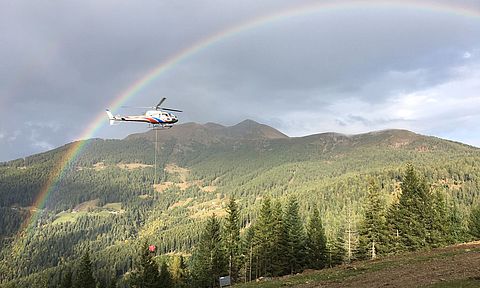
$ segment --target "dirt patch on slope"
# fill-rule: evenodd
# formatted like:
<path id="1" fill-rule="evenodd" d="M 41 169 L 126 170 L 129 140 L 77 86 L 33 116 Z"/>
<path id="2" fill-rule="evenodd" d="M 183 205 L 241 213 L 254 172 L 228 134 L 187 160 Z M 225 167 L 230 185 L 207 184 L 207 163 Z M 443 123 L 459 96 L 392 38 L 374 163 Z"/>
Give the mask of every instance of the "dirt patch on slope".
<path id="1" fill-rule="evenodd" d="M 153 167 L 153 165 L 138 163 L 120 163 L 116 166 L 122 169 L 129 170 L 140 169 L 144 168 Z"/>

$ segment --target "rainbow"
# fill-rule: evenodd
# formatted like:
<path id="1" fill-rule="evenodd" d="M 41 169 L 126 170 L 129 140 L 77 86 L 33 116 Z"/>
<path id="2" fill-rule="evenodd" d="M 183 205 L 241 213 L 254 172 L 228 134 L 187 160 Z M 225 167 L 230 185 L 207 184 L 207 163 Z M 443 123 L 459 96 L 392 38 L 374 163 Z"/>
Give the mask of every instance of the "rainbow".
<path id="1" fill-rule="evenodd" d="M 235 36 L 240 33 L 262 26 L 296 17 L 314 14 L 321 12 L 332 12 L 352 9 L 365 8 L 377 9 L 382 8 L 412 8 L 426 12 L 444 13 L 455 16 L 480 18 L 480 10 L 476 7 L 461 6 L 456 4 L 428 1 L 394 0 L 379 1 L 373 0 L 344 1 L 336 0 L 299 6 L 265 15 L 252 19 L 238 25 L 223 30 L 197 42 L 173 55 L 155 67 L 117 96 L 110 105 L 111 110 L 116 110 L 125 102 L 136 95 L 156 79 L 182 61 L 220 42 Z M 35 210 L 22 227 L 21 231 L 32 231 L 50 193 L 55 190 L 59 182 L 65 174 L 68 167 L 76 160 L 88 141 L 77 141 L 70 145 L 42 187 L 41 191 L 33 204 Z M 108 122 L 102 110 L 98 115 L 84 131 L 78 139 L 88 139 L 93 137 L 98 129 Z"/>

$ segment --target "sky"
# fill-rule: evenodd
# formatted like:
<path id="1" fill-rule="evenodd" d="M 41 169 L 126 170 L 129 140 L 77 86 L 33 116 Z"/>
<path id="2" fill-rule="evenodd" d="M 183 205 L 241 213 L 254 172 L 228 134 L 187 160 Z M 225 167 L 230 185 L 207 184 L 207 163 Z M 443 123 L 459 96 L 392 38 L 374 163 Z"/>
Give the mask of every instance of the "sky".
<path id="1" fill-rule="evenodd" d="M 207 0 L 189 1 L 139 0 L 33 1 L 0 1 L 0 158 L 1 162 L 49 150 L 84 137 L 94 121 L 122 95 L 129 88 L 158 67 L 186 49 L 190 51 L 125 101 L 123 105 L 144 106 L 154 105 L 163 97 L 167 97 L 166 107 L 185 110 L 179 116 L 181 122 L 215 123 L 233 125 L 247 118 L 269 125 L 292 137 L 332 131 L 349 134 L 396 128 L 453 140 L 480 147 L 480 2 L 467 0 L 445 1 L 376 1 L 372 2 L 336 1 L 342 5 L 321 8 L 326 1 L 282 0 Z M 123 138 L 132 133 L 148 131 L 145 124 L 108 125 L 107 114 L 91 136 L 102 138 Z M 142 114 L 143 110 L 113 109 L 115 114 Z M 192 49 L 199 43 L 208 43 L 200 49 Z"/>

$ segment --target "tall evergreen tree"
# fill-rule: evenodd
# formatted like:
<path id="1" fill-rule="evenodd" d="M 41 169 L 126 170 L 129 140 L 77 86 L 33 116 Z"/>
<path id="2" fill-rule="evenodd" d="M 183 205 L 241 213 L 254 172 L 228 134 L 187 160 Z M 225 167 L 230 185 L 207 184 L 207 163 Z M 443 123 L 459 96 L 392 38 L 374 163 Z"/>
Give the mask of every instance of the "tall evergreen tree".
<path id="1" fill-rule="evenodd" d="M 184 259 L 182 255 L 178 256 L 174 256 L 174 257 L 170 266 L 170 269 L 173 282 L 175 287 L 183 287 L 186 285 L 185 280 L 186 282 L 187 272 L 187 267 Z"/>
<path id="2" fill-rule="evenodd" d="M 324 268 L 327 264 L 327 241 L 325 233 L 319 213 L 318 209 L 315 207 L 313 207 L 313 211 L 307 226 L 306 256 L 307 262 L 307 266 L 312 269 L 320 269 Z"/>
<path id="3" fill-rule="evenodd" d="M 60 287 L 65 288 L 69 288 L 73 286 L 73 274 L 71 269 L 69 268 L 71 267 L 67 267 L 62 273 L 62 277 L 60 285 Z"/>
<path id="4" fill-rule="evenodd" d="M 192 258 L 192 274 L 196 287 L 217 287 L 219 284 L 218 279 L 227 272 L 227 262 L 222 248 L 220 222 L 214 213 L 207 221 L 206 225 L 200 239 L 200 241 L 194 251 Z"/>
<path id="5" fill-rule="evenodd" d="M 262 205 L 259 214 L 258 218 L 255 224 L 254 243 L 255 264 L 256 270 L 255 277 L 266 276 L 272 276 L 272 264 L 273 238 L 273 217 L 270 197 L 266 196 L 262 202 Z"/>
<path id="6" fill-rule="evenodd" d="M 480 205 L 478 205 L 472 209 L 470 215 L 468 223 L 469 232 L 476 240 L 480 239 Z"/>
<path id="7" fill-rule="evenodd" d="M 132 275 L 130 283 L 131 287 L 146 288 L 161 287 L 159 280 L 159 271 L 158 266 L 154 259 L 152 254 L 148 248 L 147 242 L 144 242 L 141 249 L 141 255 L 136 268 L 132 273 Z"/>
<path id="8" fill-rule="evenodd" d="M 340 265 L 344 263 L 346 258 L 345 241 L 344 237 L 345 233 L 343 228 L 339 228 L 341 229 L 338 229 L 334 237 L 334 238 L 327 242 L 327 247 L 328 261 L 329 267 L 333 267 L 337 265 Z"/>
<path id="9" fill-rule="evenodd" d="M 165 261 L 163 261 L 160 267 L 159 282 L 159 286 L 163 288 L 169 288 L 173 287 L 173 283 L 172 276 Z"/>
<path id="10" fill-rule="evenodd" d="M 385 202 L 381 196 L 380 189 L 373 179 L 369 183 L 367 195 L 365 204 L 363 221 L 360 226 L 359 233 L 359 245 L 358 256 L 362 259 L 375 258 L 377 254 L 383 254 L 387 252 L 388 238 L 388 232 L 387 223 L 385 215 Z"/>
<path id="11" fill-rule="evenodd" d="M 456 202 L 452 202 L 454 203 L 449 207 L 449 216 L 448 216 L 450 224 L 451 230 L 452 239 L 452 243 L 457 243 L 467 241 L 469 233 L 465 230 L 467 230 L 464 225 L 463 217 L 459 210 L 458 206 Z"/>
<path id="12" fill-rule="evenodd" d="M 408 164 L 401 185 L 402 192 L 399 199 L 399 202 L 390 209 L 389 214 L 390 226 L 394 233 L 394 237 L 398 237 L 401 250 L 415 250 L 429 246 L 429 234 L 431 230 L 431 219 L 432 203 L 428 185 L 424 179 L 420 179 L 411 164 Z"/>
<path id="13" fill-rule="evenodd" d="M 445 198 L 441 192 L 438 190 L 431 194 L 433 198 L 432 204 L 432 208 L 430 212 L 430 231 L 427 239 L 430 246 L 435 247 L 439 247 L 448 243 L 452 243 L 452 236 L 453 232 L 449 216 L 448 208 L 446 203 Z"/>
<path id="14" fill-rule="evenodd" d="M 226 251 L 226 255 L 228 258 L 228 274 L 230 275 L 232 282 L 237 282 L 239 274 L 239 269 L 241 265 L 242 261 L 240 257 L 240 230 L 239 209 L 234 197 L 232 197 L 229 202 L 226 208 L 227 215 L 224 227 L 224 235 L 223 239 Z"/>
<path id="15" fill-rule="evenodd" d="M 272 270 L 272 275 L 277 276 L 284 275 L 289 273 L 288 266 L 289 261 L 286 254 L 287 250 L 288 242 L 288 232 L 285 225 L 283 209 L 280 201 L 276 201 L 273 203 L 272 214 L 272 227 L 273 231 L 272 240 L 272 252 L 271 256 Z"/>
<path id="16" fill-rule="evenodd" d="M 288 255 L 289 267 L 289 272 L 292 274 L 300 272 L 303 268 L 305 264 L 305 237 L 303 223 L 300 217 L 299 212 L 299 207 L 298 203 L 296 199 L 292 197 L 289 201 L 286 208 L 285 213 L 285 225 L 287 232 L 287 246 L 286 255 Z"/>
<path id="17" fill-rule="evenodd" d="M 95 288 L 96 286 L 96 282 L 93 276 L 92 267 L 92 263 L 88 252 L 86 252 L 81 258 L 77 270 L 76 279 L 75 277 L 74 287 L 83 288 Z"/>
<path id="18" fill-rule="evenodd" d="M 117 286 L 117 280 L 115 276 L 112 276 L 109 281 L 108 286 L 108 288 L 116 288 Z"/>

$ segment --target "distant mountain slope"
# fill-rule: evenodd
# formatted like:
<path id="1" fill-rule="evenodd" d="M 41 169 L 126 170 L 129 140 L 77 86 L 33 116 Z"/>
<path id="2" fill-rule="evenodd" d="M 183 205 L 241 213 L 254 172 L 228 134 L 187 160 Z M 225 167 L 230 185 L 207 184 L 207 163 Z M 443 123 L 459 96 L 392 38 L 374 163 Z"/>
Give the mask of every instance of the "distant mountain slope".
<path id="1" fill-rule="evenodd" d="M 259 202 L 266 194 L 282 201 L 291 195 L 299 199 L 302 213 L 306 213 L 315 204 L 321 211 L 327 233 L 330 237 L 342 223 L 347 207 L 353 211 L 355 219 L 359 222 L 368 180 L 373 177 L 380 183 L 386 200 L 391 202 L 396 196 L 406 162 L 412 162 L 432 185 L 432 189 L 439 189 L 458 202 L 461 213 L 480 195 L 480 149 L 463 144 L 401 130 L 387 130 L 355 135 L 324 133 L 301 137 L 289 137 L 269 126 L 247 120 L 229 127 L 213 123 L 202 124 L 186 123 L 167 130 L 158 131 L 157 175 L 153 175 L 155 131 L 133 134 L 122 140 L 90 139 L 76 161 L 66 169 L 63 176 L 49 195 L 38 221 L 24 237 L 14 238 L 23 221 L 34 209 L 30 206 L 35 202 L 51 171 L 69 148 L 69 144 L 47 152 L 0 164 L 0 270 L 9 272 L 2 275 L 3 279 L 20 277 L 68 262 L 87 247 L 92 247 L 94 256 L 100 263 L 98 269 L 115 266 L 119 274 L 128 270 L 128 258 L 138 238 L 146 239 L 159 245 L 159 252 L 188 251 L 197 240 L 198 232 L 207 216 L 212 214 L 223 215 L 226 200 L 234 194 L 241 206 L 241 220 L 244 225 L 256 217 Z"/>
<path id="2" fill-rule="evenodd" d="M 273 128 L 264 124 L 260 124 L 252 120 L 246 120 L 231 127 L 226 127 L 219 124 L 211 123 L 204 124 L 190 123 L 180 124 L 171 129 L 158 131 L 159 135 L 159 141 L 164 142 L 172 139 L 176 139 L 180 141 L 192 141 L 205 144 L 218 142 L 224 140 L 254 140 L 277 139 L 283 139 L 288 138 L 288 136 Z M 153 141 L 155 138 L 155 131 L 150 131 L 143 133 L 133 134 L 127 137 L 126 139 L 144 138 Z"/>

